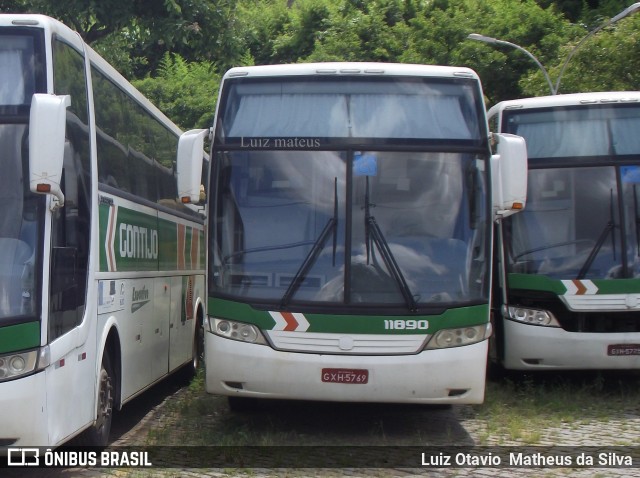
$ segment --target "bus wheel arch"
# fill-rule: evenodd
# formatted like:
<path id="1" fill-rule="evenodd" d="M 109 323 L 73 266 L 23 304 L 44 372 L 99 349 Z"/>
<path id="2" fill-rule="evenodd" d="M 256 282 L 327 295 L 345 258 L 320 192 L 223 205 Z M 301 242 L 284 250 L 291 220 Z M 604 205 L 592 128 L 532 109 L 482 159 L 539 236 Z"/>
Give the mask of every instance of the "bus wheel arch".
<path id="1" fill-rule="evenodd" d="M 96 418 L 93 424 L 81 435 L 80 440 L 83 445 L 102 447 L 108 446 L 114 410 L 120 408 L 120 378 L 121 374 L 119 337 L 116 330 L 112 327 L 106 340 L 97 376 L 96 401 Z"/>
<path id="2" fill-rule="evenodd" d="M 114 377 L 114 410 L 120 410 L 122 404 L 120 399 L 121 381 L 122 374 L 121 367 L 121 351 L 119 335 L 115 326 L 112 326 L 106 340 L 103 352 L 103 357 L 108 356 L 112 366 Z"/>
<path id="3" fill-rule="evenodd" d="M 194 377 L 198 369 L 199 368 L 204 366 L 204 309 L 201 303 L 199 303 L 196 308 L 195 318 L 195 323 L 192 346 L 192 360 L 184 368 L 184 377 L 188 382 Z"/>
<path id="4" fill-rule="evenodd" d="M 199 368 L 204 366 L 204 330 L 203 326 L 204 320 L 204 311 L 201 303 L 196 306 L 194 318 L 193 320 L 195 321 L 192 340 L 192 346 L 191 359 L 183 364 L 179 369 L 177 373 L 178 380 L 186 385 L 188 385 L 196 375 Z"/>
<path id="5" fill-rule="evenodd" d="M 204 309 L 202 305 L 203 304 L 199 304 L 196 317 L 196 324 L 194 336 L 194 351 L 195 355 L 194 368 L 196 369 L 199 367 L 204 366 L 204 337 L 205 333 L 204 326 Z"/>

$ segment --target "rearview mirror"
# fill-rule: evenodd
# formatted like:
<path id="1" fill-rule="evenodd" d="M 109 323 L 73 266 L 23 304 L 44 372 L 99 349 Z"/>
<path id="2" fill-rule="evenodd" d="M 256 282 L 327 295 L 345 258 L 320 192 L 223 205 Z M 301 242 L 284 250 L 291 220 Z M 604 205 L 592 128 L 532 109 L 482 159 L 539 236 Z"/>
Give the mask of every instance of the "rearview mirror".
<path id="1" fill-rule="evenodd" d="M 201 187 L 202 170 L 204 154 L 204 139 L 210 130 L 204 129 L 197 129 L 188 131 L 182 134 L 179 139 L 177 155 L 177 178 L 178 196 L 181 203 L 198 203 L 201 198 Z"/>
<path id="2" fill-rule="evenodd" d="M 53 205 L 54 209 L 64 205 L 64 195 L 61 189 L 61 185 L 66 131 L 66 110 L 71 101 L 68 95 L 60 96 L 45 94 L 34 94 L 31 103 L 29 126 L 29 174 L 30 190 L 35 193 L 52 195 L 56 200 Z"/>
<path id="3" fill-rule="evenodd" d="M 525 139 L 515 135 L 503 133 L 497 134 L 493 133 L 492 137 L 496 147 L 496 153 L 492 157 L 492 199 L 494 215 L 494 219 L 502 219 L 525 208 L 527 194 L 527 153 Z"/>

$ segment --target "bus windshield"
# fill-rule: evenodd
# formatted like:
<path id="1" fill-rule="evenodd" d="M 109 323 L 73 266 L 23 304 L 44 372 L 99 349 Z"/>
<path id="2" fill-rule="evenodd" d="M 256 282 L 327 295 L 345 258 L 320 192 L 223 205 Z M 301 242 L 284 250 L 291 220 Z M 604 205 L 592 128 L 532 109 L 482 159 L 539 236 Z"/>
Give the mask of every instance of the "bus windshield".
<path id="1" fill-rule="evenodd" d="M 221 103 L 217 132 L 220 142 L 214 152 L 216 204 L 212 209 L 211 292 L 249 302 L 277 303 L 283 308 L 293 303 L 322 303 L 348 307 L 368 307 L 375 303 L 401 312 L 430 306 L 482 300 L 486 291 L 487 236 L 484 168 L 478 152 L 463 150 L 460 145 L 480 141 L 480 118 L 466 114 L 475 100 L 473 89 L 463 84 L 442 84 L 394 78 L 387 81 L 361 81 L 311 80 L 310 94 L 304 89 L 302 80 L 275 84 L 265 80 L 243 81 L 228 89 Z M 349 141 L 354 138 L 368 138 L 368 150 Z"/>
<path id="2" fill-rule="evenodd" d="M 556 278 L 592 279 L 625 278 L 639 275 L 640 241 L 638 233 L 640 229 L 639 201 L 640 169 L 636 162 L 640 159 L 640 137 L 637 133 L 640 123 L 640 109 L 637 105 L 620 104 L 613 106 L 535 109 L 505 113 L 504 120 L 507 132 L 526 137 L 529 158 L 529 180 L 527 209 L 522 213 L 513 217 L 505 225 L 505 237 L 508 242 L 511 272 L 543 274 Z"/>
<path id="3" fill-rule="evenodd" d="M 42 40 L 41 33 L 30 31 L 16 32 L 15 27 L 9 34 L 7 29 L 0 28 L 0 150 L 2 154 L 2 173 L 0 177 L 0 203 L 3 211 L 0 217 L 0 322 L 14 321 L 19 317 L 27 316 L 32 317 L 36 314 L 35 305 L 41 303 L 36 296 L 39 292 L 36 284 L 39 254 L 38 241 L 44 199 L 30 192 L 26 179 L 28 175 L 28 110 L 33 92 L 44 91 L 42 65 L 35 60 L 41 57 Z"/>

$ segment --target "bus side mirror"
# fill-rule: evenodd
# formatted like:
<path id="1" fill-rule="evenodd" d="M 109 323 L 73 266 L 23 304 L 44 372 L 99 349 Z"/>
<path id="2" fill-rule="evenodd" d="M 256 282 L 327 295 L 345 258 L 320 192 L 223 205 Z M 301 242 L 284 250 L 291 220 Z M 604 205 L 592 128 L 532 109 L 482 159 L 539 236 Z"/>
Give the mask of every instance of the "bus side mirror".
<path id="1" fill-rule="evenodd" d="M 525 139 L 515 135 L 503 133 L 497 134 L 493 133 L 492 137 L 496 146 L 496 154 L 492 155 L 492 197 L 494 216 L 495 221 L 525 209 L 527 193 L 527 153 Z"/>
<path id="2" fill-rule="evenodd" d="M 66 124 L 66 110 L 71 101 L 68 95 L 60 96 L 45 94 L 34 94 L 31 103 L 29 126 L 29 174 L 30 190 L 35 193 L 53 195 L 55 200 L 52 206 L 54 209 L 64 205 L 64 195 L 61 189 L 61 185 L 65 144 Z"/>
<path id="3" fill-rule="evenodd" d="M 182 134 L 179 139 L 177 154 L 177 181 L 178 195 L 180 202 L 184 204 L 193 203 L 198 204 L 201 199 L 201 187 L 202 170 L 204 154 L 204 138 L 209 133 L 209 129 L 197 129 L 188 131 Z"/>

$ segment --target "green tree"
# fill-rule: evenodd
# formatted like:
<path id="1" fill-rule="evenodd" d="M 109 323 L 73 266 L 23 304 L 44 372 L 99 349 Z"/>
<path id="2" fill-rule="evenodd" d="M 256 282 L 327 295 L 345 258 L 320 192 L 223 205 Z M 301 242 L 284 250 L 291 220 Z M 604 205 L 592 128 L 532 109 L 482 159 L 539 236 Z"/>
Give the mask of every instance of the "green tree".
<path id="1" fill-rule="evenodd" d="M 58 19 L 75 30 L 106 59 L 127 76 L 141 77 L 158 67 L 166 52 L 178 53 L 188 61 L 204 60 L 212 62 L 223 68 L 238 61 L 242 54 L 238 46 L 235 24 L 235 12 L 237 0 L 104 0 L 97 1 L 77 0 L 14 0 L 8 3 L 18 12 L 28 11 L 42 13 Z"/>
<path id="2" fill-rule="evenodd" d="M 620 21 L 611 27 L 602 30 L 586 40 L 575 52 L 563 73 L 560 86 L 560 93 L 565 93 L 587 91 L 615 91 L 636 90 L 640 88 L 640 57 L 638 53 L 640 46 L 640 13 Z M 564 46 L 561 51 L 562 60 L 551 70 L 551 74 L 556 78 L 560 72 L 561 65 L 578 43 L 588 33 L 584 31 L 584 35 L 577 40 Z"/>
<path id="3" fill-rule="evenodd" d="M 343 4 L 335 7 L 326 23 L 326 29 L 317 36 L 314 51 L 305 57 L 305 61 L 327 61 L 331 60 L 396 62 L 406 47 L 410 33 L 407 23 L 415 14 L 415 3 L 411 1 L 405 2 L 398 0 L 374 0 L 367 2 L 361 2 L 345 0 Z"/>
<path id="4" fill-rule="evenodd" d="M 571 26 L 553 6 L 543 10 L 534 0 L 515 1 L 509 0 L 449 0 L 441 0 L 428 5 L 421 15 L 411 22 L 412 30 L 411 43 L 401 57 L 403 61 L 465 66 L 473 68 L 481 77 L 488 101 L 492 104 L 501 100 L 524 96 L 522 76 L 533 75 L 529 81 L 543 94 L 550 94 L 548 84 L 534 62 L 522 52 L 510 47 L 505 47 L 466 40 L 469 33 L 478 33 L 514 43 L 528 50 L 545 65 L 557 57 L 560 47 L 570 33 Z"/>
<path id="5" fill-rule="evenodd" d="M 289 21 L 286 27 L 278 37 L 273 40 L 273 55 L 271 63 L 290 63 L 298 61 L 310 55 L 315 50 L 317 40 L 325 34 L 335 2 L 328 0 L 297 0 L 289 10 Z"/>
<path id="6" fill-rule="evenodd" d="M 165 54 L 154 77 L 148 76 L 141 80 L 137 80 L 132 83 L 160 109 L 177 124 L 183 129 L 202 128 L 207 128 L 212 125 L 220 78 L 213 63 L 204 61 L 200 62 L 188 62 L 178 54 Z"/>
<path id="7" fill-rule="evenodd" d="M 278 61 L 275 45 L 279 38 L 291 29 L 291 12 L 287 4 L 287 0 L 244 0 L 239 3 L 237 18 L 238 30 L 237 34 L 242 40 L 242 47 L 245 53 L 244 64 L 270 64 Z"/>

